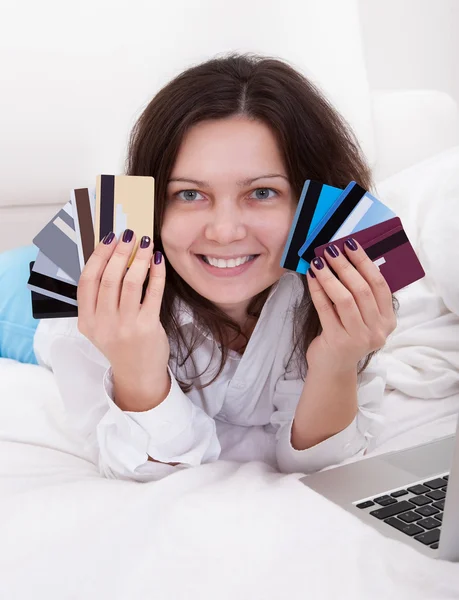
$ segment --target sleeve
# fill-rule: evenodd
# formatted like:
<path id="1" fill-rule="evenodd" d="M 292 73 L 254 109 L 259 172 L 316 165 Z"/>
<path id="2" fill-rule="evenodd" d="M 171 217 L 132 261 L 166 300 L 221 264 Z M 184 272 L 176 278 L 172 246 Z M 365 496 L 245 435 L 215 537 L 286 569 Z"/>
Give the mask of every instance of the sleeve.
<path id="1" fill-rule="evenodd" d="M 284 377 L 277 382 L 274 399 L 274 404 L 276 409 L 271 418 L 271 424 L 277 428 L 276 437 L 276 454 L 279 470 L 285 473 L 299 473 L 309 474 L 337 464 L 351 458 L 363 455 L 380 429 L 382 421 L 381 410 L 381 405 L 384 393 L 386 376 L 381 360 L 375 354 L 369 365 L 359 377 L 358 388 L 358 411 L 353 421 L 343 430 L 333 436 L 314 446 L 305 450 L 296 450 L 291 443 L 291 431 L 297 404 L 302 392 L 304 383 L 302 379 L 288 379 Z"/>
<path id="2" fill-rule="evenodd" d="M 221 451 L 214 420 L 184 394 L 169 367 L 171 386 L 168 396 L 160 405 L 148 411 L 142 412 L 123 411 L 114 403 L 112 374 L 109 362 L 77 329 L 77 319 L 53 319 L 40 322 L 34 341 L 34 350 L 39 364 L 53 371 L 69 423 L 83 438 L 99 466 L 101 474 L 109 478 L 143 481 L 157 480 L 180 469 L 218 460 Z M 148 456 L 159 462 L 148 461 Z M 161 463 L 179 463 L 177 466 Z"/>

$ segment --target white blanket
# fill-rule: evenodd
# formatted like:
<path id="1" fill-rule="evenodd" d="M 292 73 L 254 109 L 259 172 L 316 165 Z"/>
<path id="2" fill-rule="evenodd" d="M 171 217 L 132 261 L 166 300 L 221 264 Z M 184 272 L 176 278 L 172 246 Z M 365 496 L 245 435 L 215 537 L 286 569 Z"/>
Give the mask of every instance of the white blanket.
<path id="1" fill-rule="evenodd" d="M 297 481 L 301 475 L 280 475 L 262 463 L 241 464 L 223 461 L 179 472 L 157 482 L 144 484 L 103 479 L 79 439 L 67 429 L 53 374 L 41 368 L 0 358 L 0 600 L 44 600 L 132 600 L 154 598 L 160 600 L 329 599 L 376 600 L 380 598 L 446 600 L 459 598 L 459 565 L 431 559 L 400 543 L 386 538 Z M 409 446 L 453 433 L 459 404 L 459 302 L 458 249 L 452 247 L 451 218 L 439 209 L 446 195 L 433 193 L 447 180 L 451 198 L 459 199 L 459 149 L 438 157 L 428 169 L 409 170 L 379 187 L 381 198 L 397 209 L 430 277 L 400 293 L 400 324 L 383 354 L 389 368 L 389 386 L 383 408 L 385 424 L 372 453 Z M 445 258 L 449 246 L 457 259 Z M 441 250 L 434 244 L 443 239 Z"/>
<path id="2" fill-rule="evenodd" d="M 65 430 L 58 394 L 51 373 L 39 367 L 1 360 L 0 365 L 0 535 L 0 599 L 49 600 L 91 599 L 130 600 L 153 598 L 164 600 L 243 599 L 363 599 L 451 599 L 459 597 L 459 565 L 427 558 L 401 543 L 386 538 L 297 481 L 300 475 L 280 475 L 262 463 L 241 464 L 223 461 L 183 471 L 151 484 L 102 479 L 82 451 L 82 444 Z M 450 433 L 452 420 L 447 427 L 440 428 L 442 433 Z"/>
<path id="3" fill-rule="evenodd" d="M 426 272 L 426 277 L 396 294 L 400 302 L 399 322 L 396 330 L 389 340 L 382 354 L 387 361 L 388 373 L 388 387 L 418 398 L 444 398 L 459 392 L 459 146 L 395 175 L 377 186 L 378 197 L 392 208 L 398 214 Z"/>

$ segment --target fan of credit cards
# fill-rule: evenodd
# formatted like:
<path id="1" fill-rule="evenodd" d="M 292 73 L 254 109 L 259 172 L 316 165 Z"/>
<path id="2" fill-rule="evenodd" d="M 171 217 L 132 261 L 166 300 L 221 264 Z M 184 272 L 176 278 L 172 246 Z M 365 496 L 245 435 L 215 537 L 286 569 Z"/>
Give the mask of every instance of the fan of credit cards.
<path id="1" fill-rule="evenodd" d="M 135 251 L 142 235 L 146 235 L 153 239 L 154 211 L 154 177 L 101 175 L 97 177 L 95 188 L 83 188 L 71 190 L 70 199 L 48 224 L 32 240 L 39 250 L 35 262 L 30 263 L 30 276 L 27 286 L 31 291 L 33 315 L 35 319 L 66 317 L 74 317 L 78 316 L 77 299 L 77 286 L 83 268 L 95 247 L 109 232 L 113 231 L 118 239 L 125 229 L 133 230 L 137 238 Z M 143 287 L 145 292 L 148 277 Z"/>
<path id="2" fill-rule="evenodd" d="M 305 274 L 309 268 L 311 261 L 316 257 L 323 258 L 326 247 L 332 242 L 343 253 L 345 240 L 352 236 L 359 243 L 387 281 L 392 293 L 424 277 L 425 273 L 405 232 L 400 219 L 395 213 L 355 182 L 351 182 L 344 190 L 307 179 L 304 185 L 281 261 L 281 267 Z"/>

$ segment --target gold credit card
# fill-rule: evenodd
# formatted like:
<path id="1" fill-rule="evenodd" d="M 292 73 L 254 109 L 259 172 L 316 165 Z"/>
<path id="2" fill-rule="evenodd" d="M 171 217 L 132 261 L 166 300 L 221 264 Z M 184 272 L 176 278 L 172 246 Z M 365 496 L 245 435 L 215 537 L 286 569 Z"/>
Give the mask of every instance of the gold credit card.
<path id="1" fill-rule="evenodd" d="M 136 236 L 136 244 L 128 266 L 131 264 L 141 238 L 146 235 L 153 239 L 154 211 L 154 178 L 149 176 L 129 176 L 97 175 L 94 235 L 94 247 L 112 230 L 119 240 L 125 229 L 132 229 Z"/>

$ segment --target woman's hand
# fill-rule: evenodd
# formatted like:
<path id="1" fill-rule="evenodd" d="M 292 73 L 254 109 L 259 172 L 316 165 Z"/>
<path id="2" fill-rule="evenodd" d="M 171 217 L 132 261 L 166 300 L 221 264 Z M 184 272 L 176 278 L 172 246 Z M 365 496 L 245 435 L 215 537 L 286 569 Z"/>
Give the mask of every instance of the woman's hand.
<path id="1" fill-rule="evenodd" d="M 78 329 L 85 336 L 101 351 L 111 364 L 115 387 L 115 401 L 123 410 L 140 411 L 149 410 L 164 400 L 170 390 L 170 380 L 167 368 L 170 352 L 169 342 L 159 317 L 165 282 L 165 271 L 164 260 L 155 265 L 152 254 L 152 242 L 148 236 L 143 237 L 131 266 L 126 270 L 136 241 L 132 231 L 127 230 L 118 244 L 113 233 L 109 234 L 97 246 L 86 264 L 79 280 L 77 296 L 78 302 Z M 150 274 L 144 300 L 141 305 L 142 289 L 150 267 Z M 160 253 L 155 253 L 156 257 L 162 258 Z"/>
<path id="2" fill-rule="evenodd" d="M 359 245 L 353 240 L 345 243 L 345 257 L 332 242 L 325 253 L 326 261 L 319 258 L 313 260 L 307 275 L 312 301 L 317 311 L 322 327 L 322 333 L 311 342 L 306 355 L 308 368 L 330 374 L 337 374 L 355 371 L 359 362 L 370 353 L 381 348 L 385 343 L 388 336 L 396 327 L 396 318 L 394 313 L 390 288 L 378 269 Z M 328 262 L 337 275 L 328 268 Z"/>

